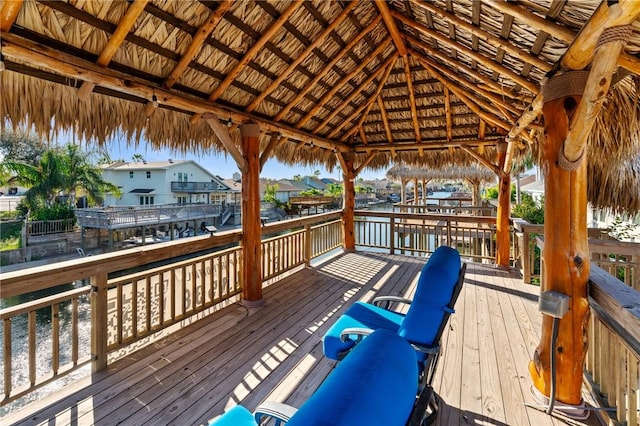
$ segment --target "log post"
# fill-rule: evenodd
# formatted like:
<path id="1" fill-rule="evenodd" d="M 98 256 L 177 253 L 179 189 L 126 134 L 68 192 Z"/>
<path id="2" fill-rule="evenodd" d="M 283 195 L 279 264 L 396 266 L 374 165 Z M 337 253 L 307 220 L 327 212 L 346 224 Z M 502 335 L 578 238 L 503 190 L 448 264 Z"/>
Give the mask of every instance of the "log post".
<path id="1" fill-rule="evenodd" d="M 354 228 L 355 224 L 354 216 L 355 206 L 355 180 L 354 163 L 355 153 L 343 153 L 338 155 L 340 156 L 343 175 L 344 186 L 343 197 L 343 213 L 342 217 L 344 238 L 343 247 L 345 251 L 355 251 L 355 232 Z"/>
<path id="2" fill-rule="evenodd" d="M 585 150 L 576 162 L 569 162 L 563 155 L 563 146 L 569 130 L 569 125 L 579 103 L 584 86 L 584 78 L 577 74 L 567 73 L 551 79 L 543 89 L 544 95 L 543 113 L 546 136 L 542 144 L 542 168 L 545 178 L 544 240 L 541 291 L 554 291 L 570 296 L 568 312 L 560 319 L 555 353 L 556 365 L 556 398 L 564 404 L 580 405 L 583 370 L 587 346 L 588 305 L 587 288 L 590 266 L 586 217 L 587 207 L 587 184 Z M 550 396 L 551 384 L 550 359 L 553 318 L 544 314 L 540 342 L 529 365 L 529 369 L 535 388 L 546 396 Z"/>
<path id="3" fill-rule="evenodd" d="M 418 182 L 419 184 L 418 178 L 414 178 L 414 206 L 416 206 L 417 207 L 419 199 L 419 191 Z M 416 211 L 418 210 L 413 210 Z"/>
<path id="4" fill-rule="evenodd" d="M 496 266 L 505 268 L 509 266 L 510 256 L 510 231 L 509 227 L 510 209 L 511 185 L 511 178 L 509 173 L 505 173 L 501 171 L 499 174 L 499 188 L 498 205 L 496 221 Z M 507 143 L 500 143 L 497 145 L 498 163 L 498 169 L 501 170 L 506 159 L 507 147 Z"/>
<path id="5" fill-rule="evenodd" d="M 258 307 L 263 305 L 262 284 L 261 245 L 260 200 L 259 183 L 260 161 L 259 126 L 255 124 L 244 124 L 240 127 L 241 133 L 241 145 L 244 158 L 246 162 L 246 167 L 242 172 L 242 227 L 243 231 L 242 244 L 242 282 L 243 286 L 242 295 L 242 304 L 248 307 Z"/>

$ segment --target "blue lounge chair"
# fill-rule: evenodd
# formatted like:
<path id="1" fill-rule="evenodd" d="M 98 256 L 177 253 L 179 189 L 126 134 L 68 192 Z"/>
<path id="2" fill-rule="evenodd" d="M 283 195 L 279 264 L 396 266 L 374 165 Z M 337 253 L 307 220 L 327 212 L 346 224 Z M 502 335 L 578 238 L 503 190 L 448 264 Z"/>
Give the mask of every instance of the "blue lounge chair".
<path id="1" fill-rule="evenodd" d="M 466 267 L 461 261 L 458 251 L 450 247 L 442 246 L 436 249 L 422 269 L 413 300 L 394 297 L 380 297 L 375 299 L 373 304 L 357 302 L 353 305 L 332 325 L 323 338 L 323 352 L 328 358 L 340 360 L 373 330 L 384 329 L 394 332 L 408 341 L 415 348 L 421 371 L 421 388 L 431 385 L 440 351 L 440 339 L 450 315 L 454 310 L 454 306 L 463 284 Z M 391 302 L 409 303 L 410 307 L 406 314 L 395 312 L 382 307 L 381 304 Z"/>
<path id="2" fill-rule="evenodd" d="M 418 389 L 418 369 L 415 359 L 415 352 L 409 344 L 395 333 L 385 330 L 379 330 L 373 333 L 353 350 L 330 374 L 312 396 L 298 409 L 279 403 L 268 403 L 257 408 L 254 414 L 242 406 L 235 406 L 211 424 L 217 426 L 257 426 L 265 416 L 276 418 L 276 425 L 286 422 L 287 426 L 304 425 L 302 426 L 327 425 L 338 426 L 357 425 L 404 426 L 411 416 Z"/>

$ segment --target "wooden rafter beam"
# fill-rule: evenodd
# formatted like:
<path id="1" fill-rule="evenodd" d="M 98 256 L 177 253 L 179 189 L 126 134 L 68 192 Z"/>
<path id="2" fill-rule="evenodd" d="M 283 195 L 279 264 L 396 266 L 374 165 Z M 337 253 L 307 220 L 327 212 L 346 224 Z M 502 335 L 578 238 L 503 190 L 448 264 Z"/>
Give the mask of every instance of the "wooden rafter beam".
<path id="1" fill-rule="evenodd" d="M 95 63 L 81 59 L 67 53 L 38 44 L 11 33 L 1 33 L 3 56 L 10 58 L 27 62 L 34 66 L 41 67 L 51 72 L 69 79 L 71 84 L 80 79 L 116 92 L 140 98 L 146 100 L 156 94 L 161 104 L 173 108 L 193 114 L 213 113 L 223 120 L 230 118 L 235 122 L 243 123 L 251 121 L 259 124 L 262 131 L 267 132 L 280 132 L 285 137 L 298 141 L 312 141 L 317 145 L 327 149 L 335 148 L 339 151 L 351 151 L 352 147 L 292 127 L 282 123 L 276 123 L 261 116 L 237 110 L 187 94 L 153 86 L 150 82 L 131 75 L 96 65 Z"/>
<path id="2" fill-rule="evenodd" d="M 295 0 L 289 4 L 287 8 L 278 18 L 261 36 L 249 49 L 243 57 L 236 63 L 223 80 L 210 95 L 208 99 L 215 102 L 232 83 L 249 62 L 253 60 L 260 52 L 266 43 L 270 41 L 281 28 L 288 20 L 291 15 L 302 5 L 302 0 Z"/>
<path id="3" fill-rule="evenodd" d="M 445 87 L 444 90 L 445 107 L 446 121 L 446 126 L 447 140 L 452 140 L 452 117 L 450 97 L 450 93 L 449 89 Z"/>
<path id="4" fill-rule="evenodd" d="M 4 0 L 0 9 L 0 30 L 4 32 L 8 32 L 11 28 L 17 18 L 23 4 L 23 0 Z"/>
<path id="5" fill-rule="evenodd" d="M 362 142 L 365 146 L 366 145 L 368 144 L 368 140 L 366 136 L 366 134 L 363 127 L 361 125 L 359 128 L 359 134 L 362 140 Z"/>
<path id="6" fill-rule="evenodd" d="M 377 78 L 383 73 L 390 63 L 396 60 L 395 55 L 391 55 L 384 63 L 350 94 L 342 103 L 339 107 L 333 108 L 331 113 L 313 130 L 313 133 L 318 133 L 322 129 L 327 126 L 332 119 L 341 111 L 346 107 L 364 90 Z"/>
<path id="7" fill-rule="evenodd" d="M 416 103 L 411 75 L 408 55 L 404 55 L 403 58 L 404 71 L 408 90 L 410 107 L 411 111 L 412 120 L 416 137 L 416 142 L 421 142 L 422 138 L 417 114 Z"/>
<path id="8" fill-rule="evenodd" d="M 165 88 L 171 88 L 183 73 L 195 56 L 200 52 L 203 45 L 207 39 L 223 18 L 225 14 L 234 3 L 232 0 L 224 0 L 219 3 L 215 11 L 213 11 L 202 25 L 198 29 L 187 48 L 184 52 L 174 68 L 166 78 L 164 84 Z"/>
<path id="9" fill-rule="evenodd" d="M 388 144 L 384 142 L 369 143 L 369 145 L 353 147 L 356 153 L 370 152 L 372 150 L 376 150 L 380 152 L 411 151 L 422 150 L 440 150 L 444 148 L 466 146 L 473 146 L 477 147 L 490 146 L 494 146 L 503 141 L 503 138 L 489 138 L 487 139 L 465 139 L 449 141 L 444 140 L 440 141 L 432 141 L 419 143 L 400 143 Z"/>
<path id="10" fill-rule="evenodd" d="M 248 164 L 241 151 L 233 142 L 230 136 L 226 126 L 221 124 L 218 117 L 212 113 L 208 113 L 201 116 L 203 117 L 212 129 L 220 141 L 235 161 L 238 168 L 242 173 L 246 173 L 248 169 Z"/>
<path id="11" fill-rule="evenodd" d="M 128 8 L 124 15 L 121 19 L 115 31 L 101 52 L 95 63 L 100 66 L 106 67 L 122 44 L 140 15 L 148 3 L 148 0 L 135 0 Z M 89 95 L 93 90 L 95 86 L 87 82 L 83 82 L 77 93 L 77 98 L 83 101 L 86 100 Z"/>
<path id="12" fill-rule="evenodd" d="M 447 88 L 450 90 L 477 115 L 482 119 L 492 124 L 505 130 L 510 129 L 510 124 L 506 123 L 493 115 L 482 110 L 479 105 L 488 110 L 492 109 L 491 105 L 479 99 L 472 95 L 466 95 L 464 91 L 449 81 L 441 75 L 433 68 L 420 56 L 416 57 L 416 58 L 421 65 Z"/>
<path id="13" fill-rule="evenodd" d="M 387 113 L 384 105 L 384 101 L 382 97 L 378 95 L 377 101 L 384 127 L 387 138 L 387 143 L 392 144 L 393 142 L 393 138 L 389 122 Z"/>
<path id="14" fill-rule="evenodd" d="M 380 23 L 381 18 L 378 16 L 349 42 L 330 62 L 326 64 L 324 68 L 317 73 L 315 77 L 304 86 L 297 94 L 291 102 L 286 106 L 275 116 L 274 121 L 281 121 L 284 116 L 295 106 L 296 106 L 311 89 L 315 87 L 317 83 L 329 73 L 336 64 L 368 34 Z"/>
<path id="15" fill-rule="evenodd" d="M 621 36 L 614 40 L 596 45 L 590 72 L 585 86 L 584 93 L 572 118 L 564 144 L 564 156 L 571 162 L 575 162 L 581 157 L 587 142 L 588 137 L 599 114 L 610 87 L 613 74 L 617 66 L 617 59 L 625 47 L 633 30 L 629 27 L 627 37 Z M 605 31 L 617 31 L 621 25 L 629 25 L 640 16 L 640 1 L 626 2 L 626 10 L 622 4 L 612 5 L 609 9 L 612 20 L 598 22 L 605 26 Z M 626 20 L 620 20 L 619 15 L 626 15 Z M 616 8 L 622 9 L 617 12 Z"/>
<path id="16" fill-rule="evenodd" d="M 396 23 L 386 0 L 376 0 L 375 3 L 379 11 L 381 16 L 397 50 L 398 54 L 404 58 L 407 54 L 407 49 L 404 40 Z"/>
<path id="17" fill-rule="evenodd" d="M 486 130 L 486 123 L 485 121 L 481 119 L 479 123 L 478 130 L 478 137 L 479 139 L 483 139 L 485 138 Z"/>
<path id="18" fill-rule="evenodd" d="M 453 14 L 447 12 L 431 3 L 415 0 L 409 0 L 416 6 L 427 10 L 432 13 L 440 15 L 456 27 L 466 30 L 479 39 L 496 48 L 504 50 L 508 54 L 519 59 L 524 62 L 531 64 L 542 71 L 547 72 L 552 69 L 552 65 L 542 60 L 537 56 L 531 54 L 513 45 L 507 40 L 493 35 L 485 31 L 479 27 L 457 17 Z"/>
<path id="19" fill-rule="evenodd" d="M 637 18 L 633 11 L 639 3 L 632 0 L 628 0 L 613 6 L 618 9 L 608 21 L 610 7 L 603 1 L 579 34 L 573 40 L 567 51 L 560 61 L 563 68 L 573 70 L 582 69 L 593 60 L 595 43 L 605 29 L 612 26 L 626 25 Z M 543 93 L 539 93 L 509 131 L 507 138 L 509 142 L 503 171 L 508 172 L 511 168 L 511 164 L 515 147 L 513 142 L 520 136 L 524 129 L 542 113 L 543 99 Z M 519 19 L 535 20 L 531 15 L 519 6 L 508 13 L 516 14 Z M 621 62 L 622 55 L 618 55 L 617 63 Z M 543 25 L 539 23 L 530 22 L 529 25 Z M 585 46 L 591 46 L 591 50 L 585 50 Z M 640 64 L 635 72 L 640 73 Z M 550 35 L 553 28 L 543 27 L 549 29 Z M 578 68 L 570 68 L 571 64 Z"/>
<path id="20" fill-rule="evenodd" d="M 276 148 L 284 143 L 287 139 L 283 137 L 278 133 L 272 133 L 269 142 L 260 156 L 260 172 L 267 160 L 270 158 L 271 154 Z"/>
<path id="21" fill-rule="evenodd" d="M 418 47 L 426 53 L 423 57 L 427 56 L 437 58 L 443 63 L 456 70 L 462 71 L 463 73 L 472 77 L 487 86 L 487 91 L 492 90 L 500 96 L 510 99 L 516 99 L 511 91 L 507 90 L 497 82 L 492 80 L 488 77 L 468 67 L 422 41 L 407 35 L 406 38 L 411 45 Z M 445 75 L 457 75 L 458 73 L 450 69 Z M 409 48 L 410 52 L 416 50 Z M 464 78 L 458 77 L 462 80 Z"/>
<path id="22" fill-rule="evenodd" d="M 331 139 L 337 135 L 341 130 L 357 116 L 361 115 L 356 125 L 353 127 L 341 137 L 340 141 L 344 142 L 360 128 L 361 128 L 369 113 L 375 101 L 379 97 L 394 66 L 395 61 L 392 61 L 388 66 L 378 84 L 378 86 L 373 96 L 359 107 L 345 120 L 328 135 L 328 138 Z M 397 56 L 394 58 L 397 60 Z"/>
<path id="23" fill-rule="evenodd" d="M 501 12 L 512 16 L 521 22 L 545 32 L 554 37 L 568 43 L 576 44 L 575 40 L 577 33 L 566 27 L 528 11 L 527 9 L 514 3 L 503 1 L 485 1 L 487 5 Z M 640 59 L 622 52 L 618 59 L 618 64 L 626 69 L 640 75 Z M 606 5 L 599 7 L 604 8 Z M 603 13 L 601 11 L 596 13 Z"/>
<path id="24" fill-rule="evenodd" d="M 514 107 L 511 103 L 504 101 L 503 97 L 497 95 L 460 76 L 453 70 L 449 69 L 435 61 L 430 59 L 423 54 L 411 48 L 408 51 L 413 56 L 419 57 L 433 68 L 439 71 L 441 75 L 445 75 L 458 84 L 458 86 L 463 86 L 467 88 L 467 90 L 481 95 L 503 110 L 509 111 L 514 114 L 520 114 L 522 111 Z M 510 118 L 510 114 L 504 113 L 504 116 Z"/>
<path id="25" fill-rule="evenodd" d="M 508 68 L 483 55 L 452 40 L 436 31 L 432 30 L 424 25 L 410 19 L 400 13 L 391 11 L 392 15 L 404 24 L 423 34 L 431 37 L 437 41 L 453 49 L 457 50 L 459 54 L 463 54 L 468 57 L 475 60 L 479 63 L 491 70 L 501 75 L 506 77 L 535 94 L 538 93 L 539 88 L 537 84 L 516 73 Z"/>
<path id="26" fill-rule="evenodd" d="M 338 27 L 355 7 L 359 3 L 355 0 L 346 5 L 342 12 L 323 30 L 313 42 L 297 55 L 294 61 L 288 65 L 286 69 L 280 73 L 278 77 L 266 88 L 247 106 L 246 111 L 250 112 L 254 111 L 261 102 L 279 86 L 282 82 L 288 78 L 295 69 L 297 67 L 328 37 L 330 33 Z"/>
<path id="27" fill-rule="evenodd" d="M 362 59 L 359 65 L 348 73 L 337 82 L 333 84 L 332 88 L 324 94 L 314 107 L 309 110 L 306 115 L 299 120 L 294 127 L 300 129 L 332 99 L 334 95 L 352 79 L 365 69 L 373 60 L 387 48 L 389 40 L 385 39 L 370 53 L 366 57 Z M 393 59 L 393 55 L 389 57 Z"/>
<path id="28" fill-rule="evenodd" d="M 479 154 L 469 147 L 461 146 L 460 148 L 465 152 L 466 152 L 486 167 L 493 171 L 496 175 L 500 176 L 500 170 L 498 166 L 494 164 L 490 161 L 483 155 Z"/>
<path id="29" fill-rule="evenodd" d="M 367 156 L 359 166 L 354 170 L 355 176 L 357 176 L 373 159 L 377 155 L 378 151 L 373 150 L 369 152 Z"/>

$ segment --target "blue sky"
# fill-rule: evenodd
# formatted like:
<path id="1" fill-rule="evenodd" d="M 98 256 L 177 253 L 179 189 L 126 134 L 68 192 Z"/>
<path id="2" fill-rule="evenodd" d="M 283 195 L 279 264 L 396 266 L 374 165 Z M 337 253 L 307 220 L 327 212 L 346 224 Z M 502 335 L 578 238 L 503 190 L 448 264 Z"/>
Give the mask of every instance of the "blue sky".
<path id="1" fill-rule="evenodd" d="M 176 160 L 194 160 L 211 172 L 224 178 L 231 178 L 232 174 L 238 170 L 233 159 L 228 155 L 213 153 L 209 155 L 200 155 L 196 154 L 186 155 L 173 153 L 167 149 L 158 150 L 150 147 L 143 140 L 137 148 L 120 141 L 114 141 L 104 144 L 112 160 L 122 159 L 130 162 L 134 154 L 138 153 L 142 155 L 146 161 L 165 161 L 170 158 Z M 269 159 L 262 170 L 261 177 L 274 179 L 291 178 L 297 174 L 304 175 L 313 175 L 316 170 L 321 170 L 320 178 L 329 177 L 339 179 L 337 168 L 331 174 L 321 165 L 310 167 L 294 167 L 283 164 L 274 159 Z M 365 169 L 358 177 L 365 179 L 381 179 L 385 177 L 386 170 L 373 171 Z"/>

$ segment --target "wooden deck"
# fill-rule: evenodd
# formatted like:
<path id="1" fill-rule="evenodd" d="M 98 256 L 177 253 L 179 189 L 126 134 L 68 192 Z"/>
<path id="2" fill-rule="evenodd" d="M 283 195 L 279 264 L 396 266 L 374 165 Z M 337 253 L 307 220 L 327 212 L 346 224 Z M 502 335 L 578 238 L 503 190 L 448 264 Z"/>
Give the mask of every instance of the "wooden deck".
<path id="1" fill-rule="evenodd" d="M 266 306 L 250 315 L 244 307 L 233 304 L 114 364 L 110 368 L 2 419 L 2 424 L 147 425 L 193 425 L 204 424 L 239 402 L 252 410 L 263 400 L 283 401 L 298 407 L 308 398 L 331 370 L 335 363 L 322 356 L 321 337 L 337 316 L 356 300 L 370 300 L 376 295 L 410 295 L 425 259 L 358 252 L 340 255 L 317 266 L 299 271 L 265 289 Z M 438 423 L 442 425 L 475 424 L 510 425 L 598 424 L 593 414 L 587 424 L 548 415 L 524 405 L 534 403 L 529 393 L 530 383 L 527 365 L 539 338 L 541 317 L 537 310 L 538 287 L 525 285 L 515 274 L 487 265 L 469 263 L 464 287 L 443 340 L 444 352 L 435 379 L 435 387 L 442 400 Z"/>

